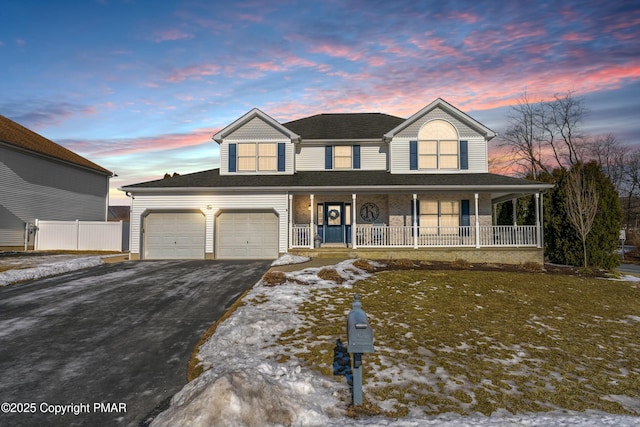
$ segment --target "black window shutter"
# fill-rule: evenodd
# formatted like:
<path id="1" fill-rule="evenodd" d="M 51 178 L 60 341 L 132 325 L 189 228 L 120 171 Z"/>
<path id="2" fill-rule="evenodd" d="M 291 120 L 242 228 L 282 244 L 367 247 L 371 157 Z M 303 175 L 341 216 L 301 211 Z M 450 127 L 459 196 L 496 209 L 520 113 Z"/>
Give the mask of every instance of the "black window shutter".
<path id="1" fill-rule="evenodd" d="M 285 171 L 285 143 L 278 143 L 277 154 L 277 170 L 280 172 Z"/>
<path id="2" fill-rule="evenodd" d="M 460 169 L 463 170 L 467 170 L 469 169 L 468 160 L 468 141 L 464 140 L 466 141 L 461 140 L 460 143 Z"/>
<path id="3" fill-rule="evenodd" d="M 332 165 L 332 156 L 333 158 L 332 151 L 332 146 L 325 146 L 325 169 L 329 170 L 333 168 Z"/>
<path id="4" fill-rule="evenodd" d="M 410 166 L 410 170 L 418 170 L 418 141 L 411 141 L 409 142 Z"/>
<path id="5" fill-rule="evenodd" d="M 231 172 L 236 172 L 236 163 L 237 165 L 236 156 L 236 145 L 234 142 L 233 144 L 229 144 L 228 157 L 228 171 Z"/>
<path id="6" fill-rule="evenodd" d="M 470 201 L 468 200 L 461 200 L 461 226 L 470 226 Z"/>
<path id="7" fill-rule="evenodd" d="M 360 145 L 354 145 L 352 149 L 353 163 L 353 169 L 360 169 L 361 167 Z"/>

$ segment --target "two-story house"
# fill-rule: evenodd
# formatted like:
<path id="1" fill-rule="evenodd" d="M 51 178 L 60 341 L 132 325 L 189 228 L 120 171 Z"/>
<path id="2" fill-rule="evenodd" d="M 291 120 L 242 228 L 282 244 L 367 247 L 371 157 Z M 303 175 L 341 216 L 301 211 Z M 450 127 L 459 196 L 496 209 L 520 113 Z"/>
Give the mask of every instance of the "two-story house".
<path id="1" fill-rule="evenodd" d="M 542 194 L 551 185 L 489 173 L 487 143 L 496 135 L 493 131 L 439 98 L 407 119 L 379 113 L 321 114 L 281 124 L 258 109 L 253 109 L 215 134 L 212 138 L 220 145 L 220 168 L 127 186 L 120 189 L 132 197 L 131 222 L 131 259 L 199 258 L 204 259 L 274 259 L 286 251 L 321 257 L 323 251 L 343 251 L 352 257 L 450 260 L 463 259 L 471 262 L 542 263 Z M 494 225 L 494 208 L 496 204 L 534 194 L 536 202 L 536 221 L 529 225 Z"/>

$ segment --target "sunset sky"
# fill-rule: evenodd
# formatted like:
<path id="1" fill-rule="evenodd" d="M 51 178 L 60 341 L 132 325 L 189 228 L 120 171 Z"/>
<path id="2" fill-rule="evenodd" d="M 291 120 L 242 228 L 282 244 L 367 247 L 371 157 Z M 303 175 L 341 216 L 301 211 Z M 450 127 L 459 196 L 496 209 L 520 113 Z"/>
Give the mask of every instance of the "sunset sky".
<path id="1" fill-rule="evenodd" d="M 219 150 L 211 135 L 255 106 L 282 122 L 322 112 L 379 112 L 408 117 L 440 96 L 500 134 L 506 129 L 505 115 L 526 89 L 531 100 L 545 99 L 570 90 L 583 97 L 590 111 L 583 128 L 598 135 L 611 132 L 624 144 L 640 144 L 640 1 L 447 1 L 393 0 L 371 1 L 327 0 L 323 1 L 113 0 L 0 0 L 0 113 L 118 174 L 112 181 L 111 204 L 128 204 L 128 199 L 115 188 L 128 184 L 161 178 L 166 172 L 188 173 L 219 167 Z"/>

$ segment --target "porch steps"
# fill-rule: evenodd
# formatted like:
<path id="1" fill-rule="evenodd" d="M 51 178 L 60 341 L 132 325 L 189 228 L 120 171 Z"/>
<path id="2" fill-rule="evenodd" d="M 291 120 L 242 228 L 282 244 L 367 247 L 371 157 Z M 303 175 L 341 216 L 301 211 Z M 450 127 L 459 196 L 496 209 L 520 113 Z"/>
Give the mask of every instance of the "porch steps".
<path id="1" fill-rule="evenodd" d="M 330 246 L 332 247 L 328 247 L 324 246 L 320 248 L 308 249 L 304 248 L 290 249 L 289 253 L 294 255 L 305 256 L 312 258 L 327 258 L 342 259 L 355 258 L 358 256 L 353 253 L 352 249 L 348 248 L 343 245 L 338 247 Z"/>

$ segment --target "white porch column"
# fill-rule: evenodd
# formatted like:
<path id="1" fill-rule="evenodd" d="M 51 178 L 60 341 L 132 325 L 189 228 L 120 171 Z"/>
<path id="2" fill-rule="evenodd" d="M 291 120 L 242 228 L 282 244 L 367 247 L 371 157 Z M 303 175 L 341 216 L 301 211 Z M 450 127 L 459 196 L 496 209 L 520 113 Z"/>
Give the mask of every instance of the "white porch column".
<path id="1" fill-rule="evenodd" d="M 413 237 L 414 249 L 418 249 L 418 220 L 417 199 L 417 194 L 414 193 L 413 196 L 413 225 L 412 223 L 413 229 Z"/>
<path id="2" fill-rule="evenodd" d="M 479 217 L 479 195 L 478 193 L 474 193 L 475 211 L 475 244 L 476 248 L 480 248 L 480 238 Z"/>
<path id="3" fill-rule="evenodd" d="M 351 230 L 351 234 L 352 248 L 355 249 L 357 248 L 356 238 L 357 234 L 356 226 L 357 228 L 356 219 L 357 218 L 356 211 L 356 195 L 354 192 L 352 195 L 352 205 L 351 212 L 352 216 L 351 225 L 352 223 Z"/>
<path id="4" fill-rule="evenodd" d="M 314 204 L 314 194 L 310 194 L 310 235 L 309 233 L 310 239 L 310 249 L 314 249 L 314 240 L 315 236 L 314 229 L 314 211 L 315 213 Z"/>
<path id="5" fill-rule="evenodd" d="M 542 248 L 541 244 L 542 234 L 540 216 L 540 202 L 541 194 L 536 192 L 535 197 L 535 216 L 537 244 L 537 248 Z"/>
<path id="6" fill-rule="evenodd" d="M 492 205 L 493 209 L 493 221 L 492 221 L 494 226 L 496 226 L 498 225 L 497 218 L 498 213 L 497 212 L 497 203 L 495 203 Z"/>
<path id="7" fill-rule="evenodd" d="M 288 207 L 288 233 L 289 235 L 288 248 L 292 248 L 293 238 L 293 218 L 292 203 L 293 195 L 289 194 Z"/>

